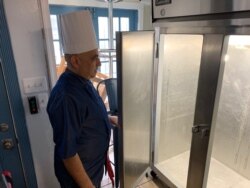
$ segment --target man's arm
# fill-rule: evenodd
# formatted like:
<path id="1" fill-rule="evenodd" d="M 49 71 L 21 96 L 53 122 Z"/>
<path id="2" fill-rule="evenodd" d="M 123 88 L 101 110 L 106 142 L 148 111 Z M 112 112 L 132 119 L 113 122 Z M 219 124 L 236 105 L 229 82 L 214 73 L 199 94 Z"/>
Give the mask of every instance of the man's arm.
<path id="1" fill-rule="evenodd" d="M 73 178 L 80 188 L 95 188 L 95 187 L 92 183 L 85 170 L 80 159 L 79 155 L 77 154 L 72 157 L 63 160 L 63 162 L 65 167 L 69 173 Z"/>

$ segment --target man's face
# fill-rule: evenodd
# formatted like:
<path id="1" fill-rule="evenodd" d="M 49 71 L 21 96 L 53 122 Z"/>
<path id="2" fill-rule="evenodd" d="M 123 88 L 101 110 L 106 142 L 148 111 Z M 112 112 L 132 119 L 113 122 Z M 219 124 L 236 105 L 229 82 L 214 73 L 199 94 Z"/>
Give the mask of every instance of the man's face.
<path id="1" fill-rule="evenodd" d="M 102 65 L 101 64 L 99 57 L 99 54 L 97 49 L 95 49 L 93 50 L 79 54 L 77 55 L 79 64 L 77 65 L 79 65 L 77 69 L 78 75 L 79 75 L 87 79 L 94 78 L 97 72 L 98 67 Z"/>

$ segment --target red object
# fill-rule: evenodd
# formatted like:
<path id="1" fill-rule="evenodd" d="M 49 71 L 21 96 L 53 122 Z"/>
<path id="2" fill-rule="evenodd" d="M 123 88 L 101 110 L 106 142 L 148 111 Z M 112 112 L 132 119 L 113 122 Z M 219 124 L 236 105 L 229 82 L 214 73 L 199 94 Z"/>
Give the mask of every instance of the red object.
<path id="1" fill-rule="evenodd" d="M 107 155 L 105 167 L 106 167 L 106 171 L 108 172 L 108 175 L 112 183 L 112 184 L 114 188 L 114 174 L 111 164 L 110 160 L 108 155 Z"/>
<path id="2" fill-rule="evenodd" d="M 12 188 L 13 186 L 13 180 L 11 174 L 11 172 L 7 170 L 3 170 L 5 171 L 2 171 L 2 173 L 4 176 L 7 182 L 7 188 Z"/>

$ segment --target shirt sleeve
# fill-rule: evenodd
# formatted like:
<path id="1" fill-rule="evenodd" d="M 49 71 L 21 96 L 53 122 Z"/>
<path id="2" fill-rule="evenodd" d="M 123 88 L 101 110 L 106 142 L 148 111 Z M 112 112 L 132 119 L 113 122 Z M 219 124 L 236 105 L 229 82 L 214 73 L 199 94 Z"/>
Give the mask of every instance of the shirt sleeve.
<path id="1" fill-rule="evenodd" d="M 53 113 L 54 115 L 52 116 L 53 126 L 54 141 L 56 145 L 56 149 L 55 151 L 58 156 L 63 159 L 65 159 L 74 156 L 77 152 L 77 139 L 79 136 L 81 125 L 81 116 L 80 114 L 82 113 L 78 106 L 76 101 L 74 101 L 71 97 L 67 96 L 63 98 L 63 99 L 57 107 L 58 107 Z"/>

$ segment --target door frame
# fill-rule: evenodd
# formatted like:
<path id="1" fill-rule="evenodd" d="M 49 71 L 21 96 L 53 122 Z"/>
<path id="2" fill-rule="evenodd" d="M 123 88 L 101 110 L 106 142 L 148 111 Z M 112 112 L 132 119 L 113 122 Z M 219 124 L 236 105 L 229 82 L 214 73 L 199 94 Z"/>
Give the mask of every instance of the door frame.
<path id="1" fill-rule="evenodd" d="M 27 187 L 37 187 L 37 184 L 32 155 L 28 132 L 26 122 L 25 115 L 19 84 L 16 67 L 15 63 L 14 56 L 12 49 L 10 37 L 7 21 L 5 15 L 4 0 L 0 0 L 0 22 L 1 26 L 0 33 L 1 44 L 0 49 L 0 57 L 2 61 L 2 65 L 3 73 L 5 77 L 6 81 L 6 86 L 7 92 L 9 99 L 10 104 L 10 108 L 12 112 L 14 125 L 15 125 L 16 135 L 21 159 L 23 168 L 24 175 Z M 5 48 L 1 48 L 2 45 Z"/>

